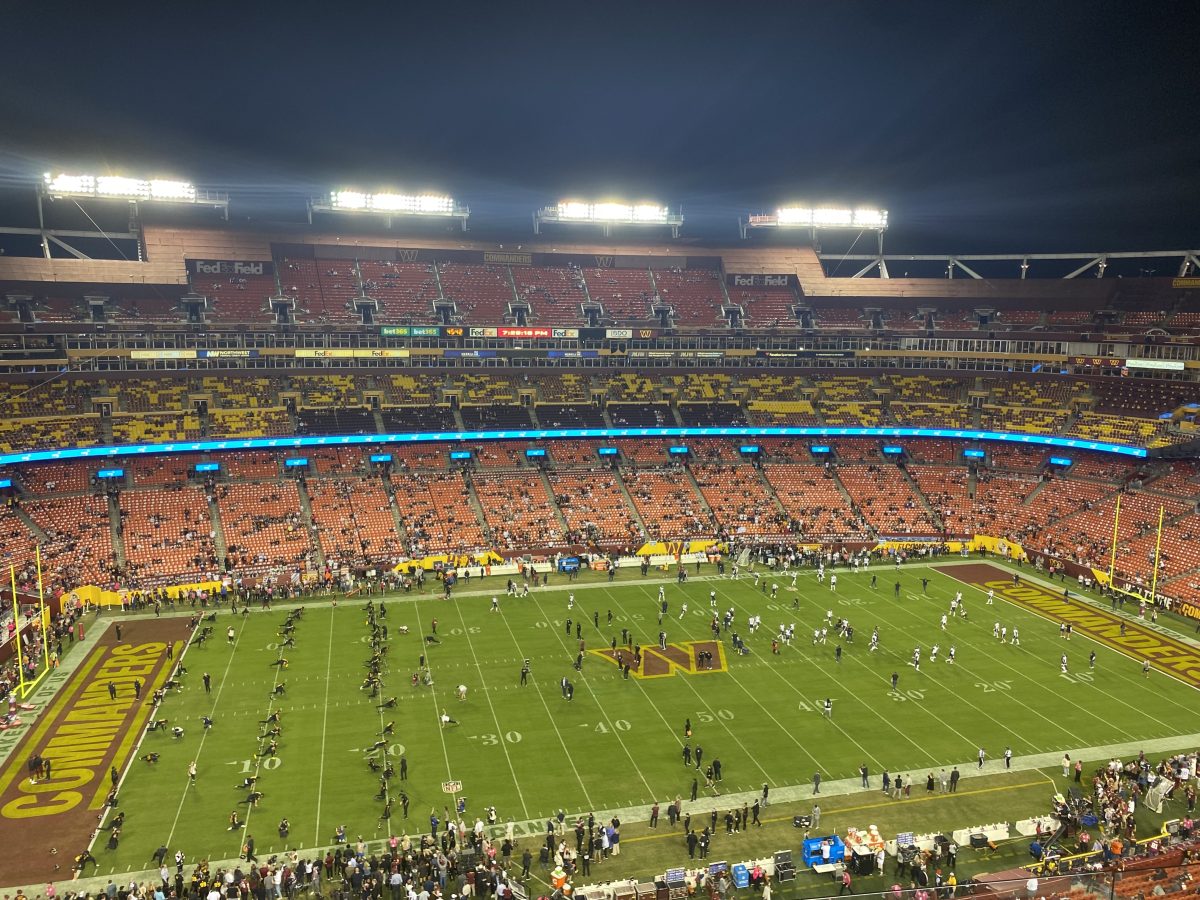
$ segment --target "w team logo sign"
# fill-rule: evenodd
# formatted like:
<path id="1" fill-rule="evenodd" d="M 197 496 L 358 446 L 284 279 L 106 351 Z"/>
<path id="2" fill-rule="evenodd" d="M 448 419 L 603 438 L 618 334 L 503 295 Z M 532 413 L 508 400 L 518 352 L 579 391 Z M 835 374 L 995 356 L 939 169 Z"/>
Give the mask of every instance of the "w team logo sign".
<path id="1" fill-rule="evenodd" d="M 611 663 L 621 670 L 628 664 L 631 677 L 644 678 L 670 677 L 677 674 L 688 675 L 704 675 L 728 670 L 723 646 L 720 641 L 695 641 L 673 642 L 663 647 L 656 645 L 642 645 L 637 648 L 638 654 L 635 661 L 634 651 L 626 647 L 597 649 L 588 652 Z"/>

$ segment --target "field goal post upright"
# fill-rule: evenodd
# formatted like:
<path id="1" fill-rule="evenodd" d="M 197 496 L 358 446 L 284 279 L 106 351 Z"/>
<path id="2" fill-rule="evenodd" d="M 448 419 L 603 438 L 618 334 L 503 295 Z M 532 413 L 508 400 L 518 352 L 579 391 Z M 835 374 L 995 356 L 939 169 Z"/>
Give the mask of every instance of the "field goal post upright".
<path id="1" fill-rule="evenodd" d="M 1115 586 L 1115 566 L 1116 556 L 1121 496 L 1118 493 L 1116 501 L 1110 559 L 1110 565 L 1108 574 L 1109 588 L 1114 590 Z"/>
<path id="2" fill-rule="evenodd" d="M 22 638 L 20 616 L 20 611 L 15 578 L 15 566 L 10 563 L 10 577 L 11 593 L 15 630 L 14 637 L 16 654 L 18 666 L 18 688 L 21 698 L 25 699 L 28 695 L 25 682 L 25 668 L 23 659 L 21 642 Z"/>
<path id="3" fill-rule="evenodd" d="M 49 673 L 50 669 L 49 644 L 47 630 L 47 621 L 48 617 L 45 605 L 40 543 L 35 546 L 38 587 L 39 609 L 39 619 L 41 624 L 44 662 L 45 671 Z"/>
<path id="4" fill-rule="evenodd" d="M 1157 604 L 1157 583 L 1159 571 L 1162 532 L 1164 522 L 1165 506 L 1160 504 L 1160 509 L 1157 532 L 1152 576 L 1151 593 L 1151 602 Z"/>

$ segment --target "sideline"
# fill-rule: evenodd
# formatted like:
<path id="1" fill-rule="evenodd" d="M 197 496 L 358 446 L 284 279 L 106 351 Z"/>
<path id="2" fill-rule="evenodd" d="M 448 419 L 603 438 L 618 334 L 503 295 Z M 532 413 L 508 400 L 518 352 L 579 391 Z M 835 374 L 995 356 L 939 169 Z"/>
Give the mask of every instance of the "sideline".
<path id="1" fill-rule="evenodd" d="M 1061 762 L 1061 754 L 1057 751 L 1012 758 L 1012 766 L 1006 769 L 1002 759 L 987 761 L 981 770 L 974 759 L 957 765 L 963 775 L 963 783 L 968 783 L 973 776 L 1037 772 L 1043 779 L 962 790 L 957 792 L 890 801 L 882 800 L 828 811 L 830 815 L 880 808 L 892 805 L 909 805 L 960 796 L 967 797 L 1046 785 L 1042 768 L 1054 769 Z M 1200 744 L 1200 733 L 1140 742 L 1132 742 L 1074 749 L 1080 759 L 1097 760 L 1107 757 L 1126 757 L 1141 751 L 1155 753 Z M 761 798 L 758 792 L 738 792 L 684 804 L 684 813 L 697 814 L 726 809 Z M 864 789 L 858 776 L 821 783 L 821 798 L 859 794 L 878 796 L 880 789 L 877 773 L 873 785 Z M 813 795 L 810 784 L 771 788 L 769 809 L 778 803 L 811 801 Z M 598 820 L 606 820 L 616 816 L 624 822 L 641 822 L 649 812 L 648 803 L 633 807 L 594 811 Z M 71 890 L 92 892 L 102 891 L 115 873 L 70 880 Z M 514 838 L 541 836 L 546 833 L 546 821 L 528 820 L 514 824 Z M 139 882 L 157 879 L 157 869 L 120 873 L 120 878 Z M 334 848 L 331 844 L 312 846 L 298 844 L 293 848 L 303 857 Z M 209 860 L 211 868 L 232 868 L 243 863 L 241 859 Z M 503 838 L 506 826 L 488 826 L 485 831 L 493 838 Z M 661 834 L 626 838 L 622 841 L 648 840 L 670 836 L 672 832 L 665 831 Z M 385 848 L 387 840 L 367 841 L 368 853 Z M 763 818 L 764 822 L 790 821 L 791 816 Z M 30 885 L 28 890 L 43 891 L 44 885 Z M 415 831 L 410 837 L 419 837 L 425 831 Z M 928 769 L 928 766 L 918 766 L 914 769 Z"/>

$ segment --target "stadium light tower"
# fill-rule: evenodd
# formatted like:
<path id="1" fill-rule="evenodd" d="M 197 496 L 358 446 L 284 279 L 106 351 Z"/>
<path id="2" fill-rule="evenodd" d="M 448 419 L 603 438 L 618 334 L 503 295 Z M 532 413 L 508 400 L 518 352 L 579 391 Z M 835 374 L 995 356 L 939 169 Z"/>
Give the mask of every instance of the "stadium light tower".
<path id="1" fill-rule="evenodd" d="M 534 214 L 534 233 L 539 234 L 542 224 L 589 225 L 600 225 L 606 238 L 610 236 L 613 226 L 656 227 L 670 227 L 672 237 L 678 237 L 679 228 L 683 222 L 682 212 L 672 212 L 668 207 L 652 202 L 631 203 L 619 201 L 594 202 L 574 200 L 564 200 L 553 206 L 544 207 Z"/>
<path id="2" fill-rule="evenodd" d="M 151 202 L 211 206 L 222 210 L 224 217 L 228 219 L 228 194 L 199 189 L 190 182 L 171 179 L 144 179 L 125 176 L 54 173 L 45 172 L 41 184 L 40 196 L 52 198 L 94 199 L 124 201 L 135 203 Z"/>
<path id="3" fill-rule="evenodd" d="M 308 205 L 308 218 L 311 225 L 313 212 L 349 215 L 370 215 L 383 219 L 390 229 L 393 219 L 397 216 L 460 219 L 462 231 L 466 231 L 470 211 L 468 207 L 447 196 L 431 194 L 406 194 L 387 192 L 370 193 L 349 189 L 332 191 L 327 198 L 311 198 Z"/>
<path id="4" fill-rule="evenodd" d="M 817 232 L 823 230 L 845 230 L 872 231 L 878 233 L 882 254 L 882 236 L 888 225 L 888 211 L 875 208 L 858 208 L 790 206 L 778 208 L 774 214 L 752 214 L 738 221 L 742 239 L 746 239 L 749 229 L 768 228 L 790 229 L 797 228 L 810 230 L 815 240 Z"/>
<path id="5" fill-rule="evenodd" d="M 34 235 L 40 238 L 44 258 L 51 258 L 51 243 L 80 259 L 90 258 L 85 252 L 67 242 L 72 238 L 97 238 L 118 239 L 139 242 L 138 209 L 142 204 L 171 204 L 215 208 L 228 221 L 229 196 L 224 193 L 199 189 L 191 182 L 162 178 L 138 178 L 121 175 L 76 174 L 45 172 L 36 189 L 38 228 L 2 227 L 0 233 Z M 131 209 L 130 226 L 126 231 L 104 230 L 97 226 L 92 230 L 47 228 L 45 201 L 58 199 L 103 201 L 118 204 L 127 203 Z"/>

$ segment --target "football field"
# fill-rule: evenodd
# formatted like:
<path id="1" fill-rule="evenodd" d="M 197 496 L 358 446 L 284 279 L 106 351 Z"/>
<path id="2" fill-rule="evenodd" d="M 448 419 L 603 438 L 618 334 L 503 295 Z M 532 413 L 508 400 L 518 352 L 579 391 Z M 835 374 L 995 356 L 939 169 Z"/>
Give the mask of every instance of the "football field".
<path id="1" fill-rule="evenodd" d="M 1160 738 L 1194 731 L 1195 688 L 1080 632 L 1065 641 L 1056 622 L 1001 595 L 989 607 L 982 584 L 1011 578 L 1004 570 L 977 564 L 839 570 L 836 593 L 807 569 L 791 589 L 792 576 L 695 577 L 681 585 L 623 570 L 614 583 L 556 584 L 523 598 L 505 597 L 502 577 L 473 583 L 451 601 L 387 597 L 388 640 L 379 697 L 362 688 L 372 650 L 364 601 L 310 604 L 296 625 L 294 647 L 280 647 L 285 609 L 218 616 L 211 639 L 186 651 L 183 689 L 170 693 L 154 715 L 184 728 L 182 738 L 160 729 L 144 735 L 119 794 L 127 819 L 118 850 L 106 850 L 104 833 L 94 845 L 100 872 L 144 869 L 158 844 L 216 860 L 235 858 L 249 834 L 259 854 L 329 845 L 342 824 L 350 841 L 429 831 L 429 817 L 465 796 L 468 817 L 494 805 L 500 820 L 537 823 L 554 814 L 612 810 L 689 797 L 696 778 L 700 797 L 711 796 L 702 769 L 720 759 L 722 794 L 782 787 L 856 776 L 864 763 L 876 784 L 881 771 L 915 776 L 974 761 L 981 746 L 996 761 L 1009 746 L 1016 757 Z M 625 677 L 612 658 L 612 643 L 639 648 L 642 666 Z M 733 610 L 733 626 L 712 643 L 710 591 L 716 590 L 716 613 Z M 666 589 L 666 650 L 659 649 L 659 584 Z M 939 622 L 960 590 L 969 615 Z M 276 711 L 280 732 L 273 755 L 262 737 Z M 795 639 L 771 652 L 780 626 L 795 623 Z M 703 757 L 701 772 L 683 762 L 684 742 Z M 853 642 L 838 636 L 828 616 L 851 623 Z M 424 654 L 433 684 L 412 681 Z M 385 785 L 368 761 L 397 770 Z M 1008 642 L 992 637 L 995 622 L 1008 629 Z M 736 630 L 748 650 L 737 654 L 730 641 Z M 248 777 L 263 796 L 250 806 Z M 581 639 L 586 647 L 580 672 L 574 668 Z M 814 643 L 813 630 L 828 628 L 825 643 Z M 756 614 L 763 625 L 752 635 L 746 624 Z M 291 824 L 286 839 L 277 832 L 282 818 Z M 531 667 L 527 685 L 520 684 L 525 659 Z M 192 785 L 186 769 L 194 759 L 198 773 Z M 881 647 L 867 650 L 876 626 Z M 564 698 L 563 678 L 573 685 L 572 699 Z M 696 660 L 707 649 L 712 668 Z M 920 672 L 910 661 L 921 647 Z"/>

